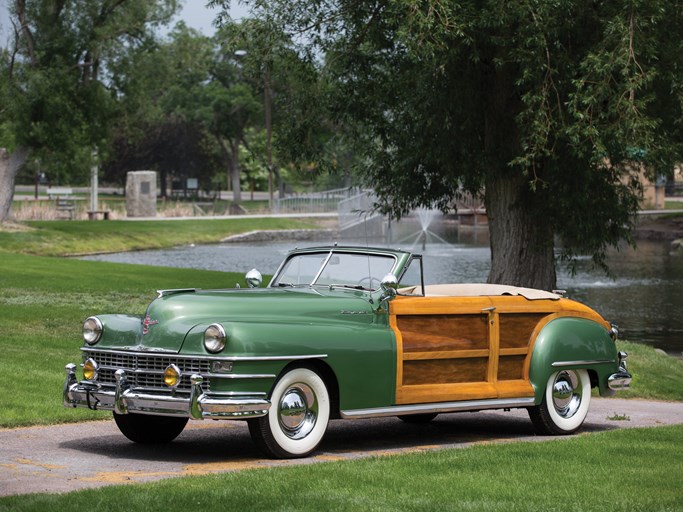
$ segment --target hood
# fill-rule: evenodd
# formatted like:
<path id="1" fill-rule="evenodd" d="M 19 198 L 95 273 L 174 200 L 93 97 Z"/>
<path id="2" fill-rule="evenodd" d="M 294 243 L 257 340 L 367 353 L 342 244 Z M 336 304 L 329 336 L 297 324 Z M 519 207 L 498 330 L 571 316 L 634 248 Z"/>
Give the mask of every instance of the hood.
<path id="1" fill-rule="evenodd" d="M 337 289 L 288 288 L 278 289 L 263 288 L 201 291 L 184 291 L 157 298 L 150 304 L 142 321 L 142 330 L 139 336 L 139 348 L 143 350 L 168 350 L 179 351 L 188 332 L 196 326 L 204 327 L 212 323 L 229 323 L 318 324 L 344 322 L 371 324 L 375 316 L 367 292 Z"/>

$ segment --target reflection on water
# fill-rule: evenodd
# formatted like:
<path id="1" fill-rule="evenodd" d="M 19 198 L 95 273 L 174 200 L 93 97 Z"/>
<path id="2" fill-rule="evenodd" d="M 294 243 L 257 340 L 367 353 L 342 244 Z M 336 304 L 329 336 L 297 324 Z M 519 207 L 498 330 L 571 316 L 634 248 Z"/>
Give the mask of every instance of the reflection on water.
<path id="1" fill-rule="evenodd" d="M 606 277 L 601 271 L 593 269 L 590 258 L 580 258 L 574 277 L 564 268 L 558 268 L 558 288 L 567 290 L 568 296 L 592 306 L 609 321 L 618 324 L 623 338 L 649 344 L 680 356 L 683 350 L 683 254 L 669 254 L 669 243 L 639 242 L 638 251 L 627 248 L 611 252 L 607 261 L 615 278 Z M 361 240 L 338 240 L 350 245 L 390 246 L 424 254 L 425 284 L 472 282 L 485 282 L 490 268 L 490 254 L 487 231 L 483 229 L 458 229 L 447 223 L 440 223 L 425 234 L 418 225 L 403 222 L 392 227 L 391 232 L 378 235 L 369 235 Z M 272 243 L 240 243 L 182 247 L 171 249 L 91 256 L 83 258 L 118 262 L 241 272 L 256 268 L 267 274 L 273 273 L 288 251 L 294 248 L 328 244 L 337 240 L 327 240 L 319 243 L 284 241 Z M 226 282 L 223 286 L 232 287 L 236 283 Z M 401 242 L 388 242 L 389 238 Z"/>
<path id="2" fill-rule="evenodd" d="M 618 324 L 623 338 L 631 340 L 644 342 L 679 356 L 683 351 L 683 254 L 671 254 L 669 244 L 665 242 L 654 242 L 640 241 L 636 251 L 629 248 L 611 252 L 608 261 L 615 279 L 606 278 L 600 271 L 591 270 L 590 260 L 579 260 L 577 275 L 572 278 L 565 272 L 558 280 L 558 285 L 567 289 L 571 297 L 591 305 L 610 321 Z"/>

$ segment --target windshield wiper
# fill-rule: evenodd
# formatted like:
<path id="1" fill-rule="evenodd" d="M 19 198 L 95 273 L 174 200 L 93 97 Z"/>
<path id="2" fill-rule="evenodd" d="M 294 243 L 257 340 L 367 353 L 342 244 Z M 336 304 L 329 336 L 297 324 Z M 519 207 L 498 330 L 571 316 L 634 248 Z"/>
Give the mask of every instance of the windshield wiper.
<path id="1" fill-rule="evenodd" d="M 332 289 L 336 287 L 358 290 L 372 291 L 372 289 L 371 288 L 367 288 L 361 285 L 341 284 L 330 284 L 328 288 Z"/>
<path id="2" fill-rule="evenodd" d="M 295 285 L 291 283 L 285 282 L 278 282 L 276 286 L 281 287 L 294 287 Z"/>

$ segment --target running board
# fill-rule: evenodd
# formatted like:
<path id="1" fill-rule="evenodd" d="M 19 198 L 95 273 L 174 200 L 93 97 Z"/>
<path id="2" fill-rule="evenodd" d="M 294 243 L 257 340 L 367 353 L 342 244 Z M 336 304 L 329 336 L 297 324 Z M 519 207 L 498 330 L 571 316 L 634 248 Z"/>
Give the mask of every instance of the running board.
<path id="1" fill-rule="evenodd" d="M 341 417 L 345 419 L 368 418 L 409 415 L 416 414 L 444 413 L 493 409 L 521 408 L 534 406 L 534 397 L 528 398 L 483 400 L 448 402 L 395 406 L 379 408 L 362 409 L 341 411 Z"/>

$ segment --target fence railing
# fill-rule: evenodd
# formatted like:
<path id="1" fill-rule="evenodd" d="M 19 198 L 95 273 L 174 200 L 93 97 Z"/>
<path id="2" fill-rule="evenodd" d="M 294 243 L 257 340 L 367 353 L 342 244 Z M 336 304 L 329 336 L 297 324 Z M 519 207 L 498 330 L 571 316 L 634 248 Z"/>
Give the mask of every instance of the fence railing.
<path id="1" fill-rule="evenodd" d="M 372 190 L 366 190 L 356 189 L 356 194 L 339 202 L 338 206 L 339 224 L 340 229 L 346 229 L 356 224 L 362 223 L 374 218 L 383 215 L 374 210 L 374 206 L 376 202 L 377 198 Z"/>
<path id="2" fill-rule="evenodd" d="M 273 201 L 273 213 L 330 213 L 337 212 L 339 216 L 339 225 L 342 229 L 383 215 L 374 210 L 377 197 L 372 189 L 362 189 L 358 187 L 349 187 L 317 192 L 293 195 Z M 463 193 L 454 201 L 453 210 L 459 213 L 486 213 L 482 198 L 468 193 Z"/>
<path id="3" fill-rule="evenodd" d="M 273 213 L 328 213 L 337 212 L 338 204 L 342 201 L 358 193 L 358 189 L 353 187 L 348 187 L 324 191 L 292 195 L 284 198 L 276 199 L 273 203 Z"/>

